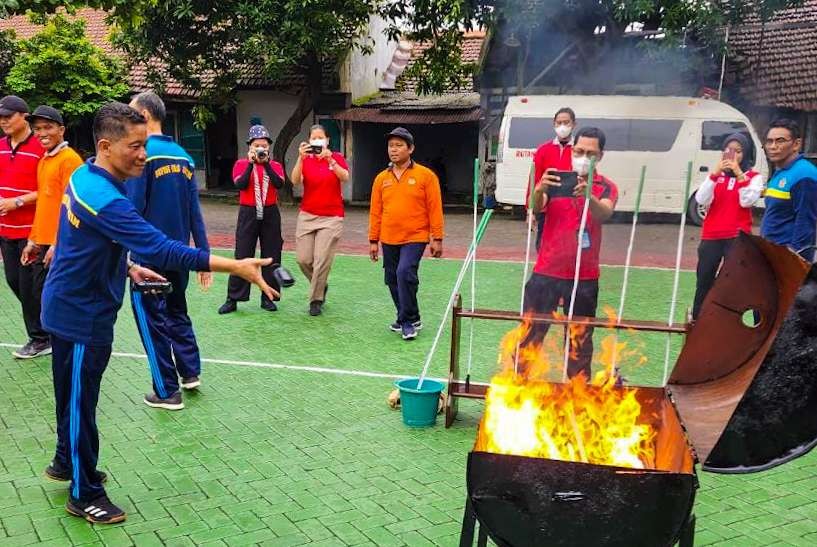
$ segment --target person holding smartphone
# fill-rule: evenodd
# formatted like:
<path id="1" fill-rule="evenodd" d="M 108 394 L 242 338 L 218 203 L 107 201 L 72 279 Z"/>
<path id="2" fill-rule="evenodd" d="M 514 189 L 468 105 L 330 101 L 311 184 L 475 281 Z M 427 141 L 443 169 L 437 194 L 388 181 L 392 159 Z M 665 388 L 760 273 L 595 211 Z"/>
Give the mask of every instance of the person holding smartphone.
<path id="1" fill-rule="evenodd" d="M 698 317 L 704 298 L 711 288 L 723 260 L 740 232 L 751 233 L 752 225 L 752 206 L 761 196 L 764 187 L 762 175 L 754 170 L 755 152 L 751 139 L 741 133 L 735 133 L 726 138 L 721 159 L 695 193 L 696 202 L 708 208 L 701 234 L 701 240 L 698 249 L 697 281 L 692 314 L 693 320 Z"/>
<path id="2" fill-rule="evenodd" d="M 596 313 L 598 297 L 599 264 L 602 235 L 602 224 L 612 216 L 619 193 L 615 184 L 596 170 L 589 182 L 590 163 L 595 160 L 597 165 L 602 159 L 607 137 L 600 128 L 586 127 L 576 132 L 572 147 L 572 164 L 574 171 L 560 173 L 554 168 L 547 169 L 534 189 L 535 207 L 545 213 L 541 242 L 533 272 L 525 287 L 524 307 L 527 312 L 549 314 L 555 312 L 561 302 L 566 315 L 570 307 L 579 241 L 582 249 L 574 315 L 593 317 Z M 572 337 L 568 370 L 569 378 L 584 373 L 587 380 L 591 379 L 591 364 L 593 349 L 592 328 L 586 328 L 580 335 Z M 549 324 L 539 323 L 533 325 L 523 345 L 541 344 L 548 331 Z M 588 184 L 592 184 L 585 229 L 580 233 L 580 225 L 585 203 L 585 194 Z"/>
<path id="3" fill-rule="evenodd" d="M 349 180 L 349 168 L 343 155 L 330 149 L 328 135 L 324 127 L 318 124 L 310 127 L 309 142 L 302 142 L 299 147 L 299 157 L 290 174 L 293 185 L 303 184 L 303 195 L 296 225 L 296 256 L 300 269 L 310 282 L 309 311 L 310 316 L 320 316 L 326 297 L 328 276 L 333 262 L 336 247 L 343 231 L 344 209 L 342 193 L 342 185 Z"/>

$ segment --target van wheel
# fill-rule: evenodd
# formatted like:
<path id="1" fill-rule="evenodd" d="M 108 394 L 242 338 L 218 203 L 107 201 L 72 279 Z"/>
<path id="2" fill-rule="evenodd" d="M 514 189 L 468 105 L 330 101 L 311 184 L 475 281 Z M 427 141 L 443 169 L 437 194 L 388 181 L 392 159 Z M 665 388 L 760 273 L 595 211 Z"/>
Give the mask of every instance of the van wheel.
<path id="1" fill-rule="evenodd" d="M 704 220 L 708 211 L 708 207 L 699 204 L 695 199 L 695 193 L 693 193 L 689 199 L 687 207 L 687 218 L 690 223 L 696 226 L 702 226 Z"/>
<path id="2" fill-rule="evenodd" d="M 518 220 L 525 220 L 527 217 L 527 209 L 522 205 L 513 205 L 511 208 L 511 215 L 513 219 Z"/>

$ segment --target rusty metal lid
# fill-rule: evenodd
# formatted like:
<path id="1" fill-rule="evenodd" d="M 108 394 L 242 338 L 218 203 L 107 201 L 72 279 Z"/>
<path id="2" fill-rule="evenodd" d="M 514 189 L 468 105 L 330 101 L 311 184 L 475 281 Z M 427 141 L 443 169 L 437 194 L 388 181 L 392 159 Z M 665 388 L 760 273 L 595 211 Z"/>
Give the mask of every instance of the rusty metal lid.
<path id="1" fill-rule="evenodd" d="M 817 423 L 808 424 L 803 416 L 814 417 L 817 405 L 817 275 L 809 274 L 809 265 L 789 250 L 758 237 L 742 234 L 735 243 L 702 307 L 699 317 L 690 330 L 669 380 L 668 386 L 691 442 L 705 470 L 721 472 L 745 472 L 762 470 L 801 455 L 813 447 L 817 438 Z M 796 384 L 798 400 L 791 400 L 792 384 Z"/>

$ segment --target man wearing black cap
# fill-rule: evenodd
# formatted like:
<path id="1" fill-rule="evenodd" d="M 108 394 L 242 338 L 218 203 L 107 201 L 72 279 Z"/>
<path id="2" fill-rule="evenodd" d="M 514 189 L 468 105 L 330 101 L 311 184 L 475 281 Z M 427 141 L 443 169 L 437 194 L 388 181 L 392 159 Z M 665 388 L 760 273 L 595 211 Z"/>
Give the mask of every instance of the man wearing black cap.
<path id="1" fill-rule="evenodd" d="M 23 347 L 12 352 L 16 358 L 27 359 L 51 353 L 51 348 L 48 335 L 43 329 L 40 322 L 40 292 L 36 286 L 32 265 L 23 265 L 20 260 L 33 224 L 37 194 L 37 165 L 44 153 L 42 145 L 33 135 L 26 118 L 29 109 L 24 99 L 11 95 L 0 99 L 0 128 L 5 135 L 0 141 L 0 250 L 2 254 L 6 279 L 11 289 L 21 303 L 26 330 L 29 340 Z"/>
<path id="2" fill-rule="evenodd" d="M 28 243 L 22 253 L 22 263 L 33 267 L 37 296 L 41 293 L 42 285 L 45 279 L 46 270 L 52 261 L 55 248 L 61 201 L 71 175 L 83 162 L 78 153 L 70 147 L 68 142 L 64 140 L 65 126 L 60 111 L 44 104 L 35 109 L 34 113 L 26 116 L 36 136 L 46 151 L 37 168 L 37 181 L 38 187 L 35 213 L 32 227 L 28 239 Z"/>
<path id="3" fill-rule="evenodd" d="M 439 258 L 442 254 L 443 224 L 442 202 L 439 181 L 433 171 L 413 161 L 411 155 L 414 150 L 414 138 L 408 130 L 399 126 L 386 135 L 390 165 L 375 178 L 372 189 L 369 226 L 370 256 L 373 261 L 378 261 L 379 247 L 382 247 L 385 282 L 389 289 L 397 311 L 397 320 L 389 326 L 390 330 L 401 333 L 403 340 L 413 340 L 422 326 L 417 299 L 419 263 L 428 244 L 432 255 Z"/>

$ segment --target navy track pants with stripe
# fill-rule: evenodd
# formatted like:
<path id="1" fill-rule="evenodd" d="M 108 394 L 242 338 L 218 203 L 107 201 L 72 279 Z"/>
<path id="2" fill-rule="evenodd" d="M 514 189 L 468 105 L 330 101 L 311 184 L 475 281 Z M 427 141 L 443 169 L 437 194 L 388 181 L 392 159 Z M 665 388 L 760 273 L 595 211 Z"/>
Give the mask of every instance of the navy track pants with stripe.
<path id="1" fill-rule="evenodd" d="M 96 480 L 96 470 L 99 452 L 99 441 L 96 420 L 96 411 L 102 376 L 108 364 L 111 353 L 111 345 L 101 346 L 89 346 L 65 340 L 52 334 L 52 367 L 57 419 L 57 444 L 54 464 L 59 467 L 73 471 L 69 491 L 72 499 L 85 502 L 92 501 L 105 492 L 101 483 Z"/>
<path id="2" fill-rule="evenodd" d="M 131 289 L 131 302 L 134 316 L 148 360 L 154 391 L 160 398 L 167 398 L 179 390 L 179 377 L 186 378 L 200 375 L 201 369 L 200 354 L 192 324 L 189 316 L 185 294 L 189 277 L 188 272 L 168 271 L 161 271 L 148 266 L 171 282 L 174 291 L 166 295 L 157 295 L 143 294 Z"/>

